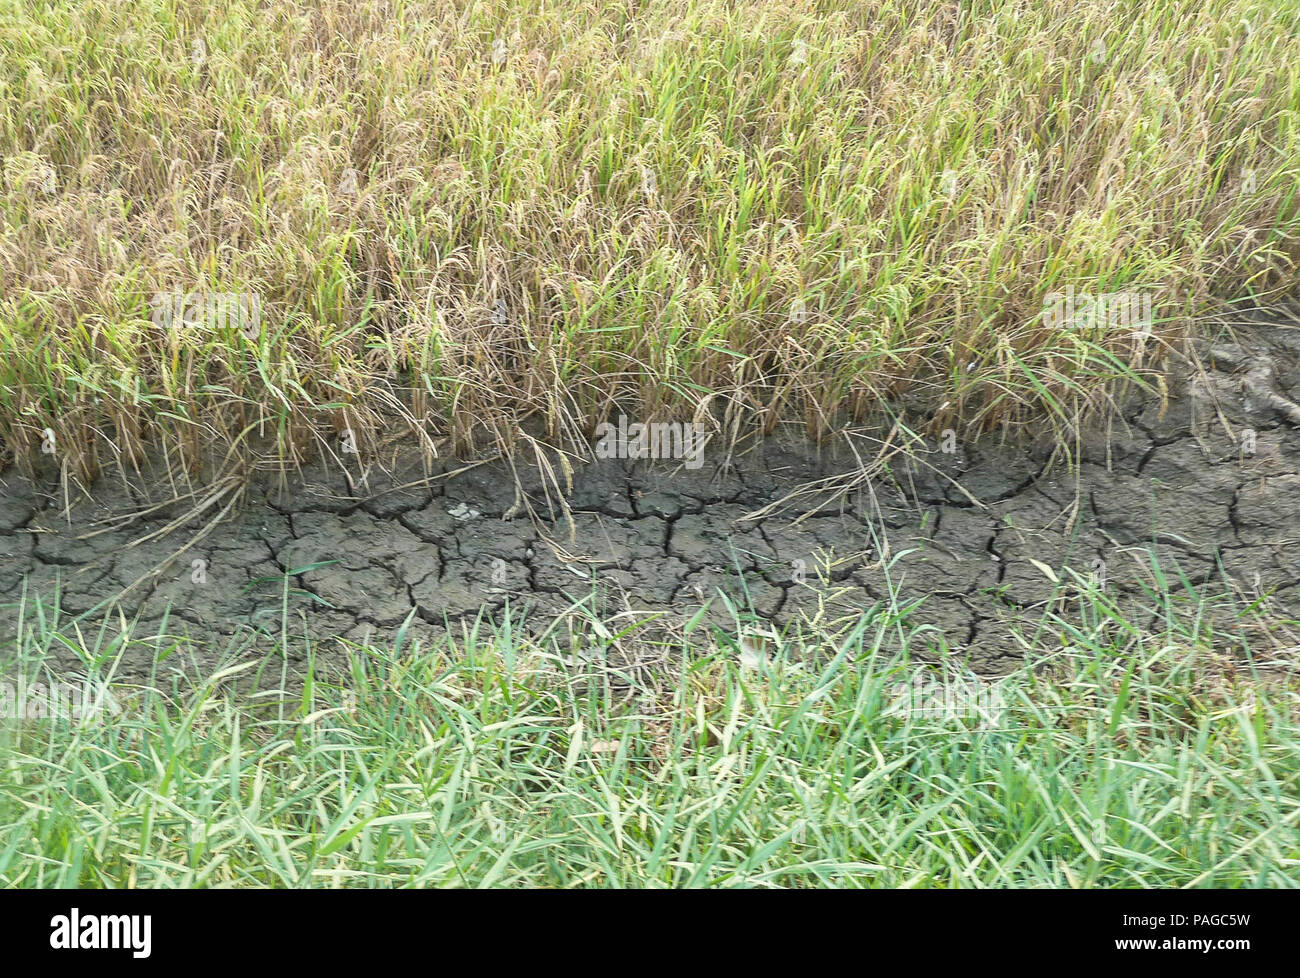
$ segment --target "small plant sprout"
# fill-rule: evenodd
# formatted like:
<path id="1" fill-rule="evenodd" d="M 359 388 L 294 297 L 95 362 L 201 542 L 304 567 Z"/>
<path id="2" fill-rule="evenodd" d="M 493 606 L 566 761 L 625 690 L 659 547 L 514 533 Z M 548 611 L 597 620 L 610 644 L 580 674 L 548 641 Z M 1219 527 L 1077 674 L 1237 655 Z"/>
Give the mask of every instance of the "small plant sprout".
<path id="1" fill-rule="evenodd" d="M 700 574 L 699 579 L 693 582 L 691 588 L 697 600 L 703 602 L 712 591 L 712 582 L 709 570 L 705 569 Z"/>

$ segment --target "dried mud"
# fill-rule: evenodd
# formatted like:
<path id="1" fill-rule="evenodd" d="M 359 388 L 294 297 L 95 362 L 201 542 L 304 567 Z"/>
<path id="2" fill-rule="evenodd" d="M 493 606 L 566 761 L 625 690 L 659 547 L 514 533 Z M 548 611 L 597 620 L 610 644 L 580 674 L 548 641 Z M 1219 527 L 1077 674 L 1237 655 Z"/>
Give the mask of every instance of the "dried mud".
<path id="1" fill-rule="evenodd" d="M 892 585 L 902 601 L 923 600 L 910 619 L 928 627 L 914 642 L 914 651 L 959 657 L 981 674 L 1000 674 L 1019 663 L 1044 609 L 1067 607 L 1079 581 L 1104 578 L 1104 591 L 1135 614 L 1152 614 L 1153 557 L 1174 588 L 1231 594 L 1241 606 L 1266 595 L 1255 609 L 1283 629 L 1300 614 L 1300 558 L 1294 545 L 1300 512 L 1300 433 L 1287 406 L 1300 399 L 1300 324 L 1277 319 L 1239 323 L 1236 339 L 1202 338 L 1194 344 L 1205 371 L 1176 357 L 1168 400 L 1137 396 L 1103 431 L 1081 432 L 1073 472 L 1051 459 L 1053 444 L 962 444 L 892 459 L 870 482 L 847 493 L 792 491 L 858 469 L 850 439 L 820 446 L 778 436 L 755 442 L 727 459 L 710 450 L 698 471 L 673 463 L 604 461 L 578 466 L 561 494 L 534 469 L 517 468 L 529 504 L 521 508 L 511 467 L 499 459 L 474 463 L 435 460 L 432 477 L 418 458 L 351 472 L 315 465 L 295 485 L 246 485 L 235 509 L 213 525 L 227 498 L 169 533 L 147 539 L 194 505 L 193 500 L 150 509 L 177 490 L 161 473 L 101 479 L 89 497 L 66 499 L 54 476 L 38 485 L 9 473 L 0 494 L 0 646 L 45 627 L 33 617 L 36 604 L 69 636 L 74 622 L 89 636 L 100 622 L 136 621 L 135 634 L 189 634 L 199 669 L 244 642 L 252 653 L 280 639 L 287 603 L 290 656 L 301 656 L 303 634 L 321 639 L 320 657 L 342 656 L 344 642 L 389 642 L 406 622 L 403 641 L 430 641 L 477 620 L 499 620 L 507 608 L 528 627 L 543 628 L 560 614 L 657 614 L 658 628 L 672 630 L 712 599 L 703 622 L 735 631 L 723 594 L 752 622 L 780 629 L 803 623 L 844 624 L 887 599 Z M 155 668 L 147 647 L 126 652 L 119 677 L 144 678 Z M 73 652 L 57 642 L 49 652 L 60 669 L 83 669 Z"/>

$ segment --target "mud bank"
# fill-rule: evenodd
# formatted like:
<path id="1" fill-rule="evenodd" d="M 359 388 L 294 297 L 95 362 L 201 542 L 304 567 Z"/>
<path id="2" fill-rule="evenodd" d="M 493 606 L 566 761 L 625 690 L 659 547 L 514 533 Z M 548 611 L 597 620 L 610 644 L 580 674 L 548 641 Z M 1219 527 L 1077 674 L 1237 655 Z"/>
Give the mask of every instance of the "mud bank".
<path id="1" fill-rule="evenodd" d="M 430 641 L 479 618 L 499 620 L 506 610 L 537 629 L 563 615 L 658 615 L 659 628 L 673 629 L 711 600 L 704 622 L 735 630 L 722 595 L 758 626 L 848 623 L 895 592 L 900 602 L 922 600 L 911 621 L 932 627 L 912 645 L 916 653 L 960 657 L 980 673 L 997 674 L 1017 665 L 1047 607 L 1067 608 L 1081 587 L 1096 586 L 1138 618 L 1155 616 L 1149 591 L 1162 574 L 1172 589 L 1229 595 L 1279 635 L 1300 615 L 1300 429 L 1300 322 L 1237 322 L 1235 336 L 1198 339 L 1189 358 L 1176 357 L 1166 400 L 1137 396 L 1105 430 L 1080 433 L 1075 471 L 1048 464 L 1056 445 L 936 442 L 920 454 L 892 456 L 861 485 L 839 492 L 873 450 L 868 437 L 820 446 L 777 436 L 743 447 L 729 458 L 708 452 L 698 470 L 667 462 L 604 460 L 574 468 L 572 480 L 495 460 L 476 462 L 400 460 L 343 470 L 318 466 L 293 486 L 243 485 L 185 521 L 198 499 L 158 505 L 182 491 L 158 473 L 103 479 L 91 498 L 66 499 L 55 484 L 37 488 L 11 474 L 0 489 L 0 587 L 9 598 L 0 613 L 0 644 L 78 625 L 89 635 L 103 619 L 136 621 L 135 634 L 189 634 L 201 661 L 250 640 L 252 649 L 267 648 L 282 636 L 286 606 L 292 656 L 301 654 L 303 635 L 321 639 L 319 656 L 342 656 L 342 642 L 389 642 L 405 622 L 404 641 Z M 141 678 L 154 667 L 144 648 L 127 652 L 119 676 Z M 50 653 L 61 669 L 83 669 L 73 652 L 55 646 Z"/>

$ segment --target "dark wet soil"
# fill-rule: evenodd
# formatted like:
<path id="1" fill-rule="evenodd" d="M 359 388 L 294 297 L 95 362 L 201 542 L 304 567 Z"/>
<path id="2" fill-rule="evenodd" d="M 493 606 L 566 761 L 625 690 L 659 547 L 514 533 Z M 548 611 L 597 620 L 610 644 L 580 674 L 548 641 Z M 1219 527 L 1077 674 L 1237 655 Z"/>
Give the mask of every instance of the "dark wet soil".
<path id="1" fill-rule="evenodd" d="M 713 599 L 704 621 L 735 630 L 723 594 L 750 620 L 775 628 L 849 622 L 896 591 L 903 602 L 924 599 L 911 620 L 934 627 L 918 637 L 914 650 L 961 657 L 982 673 L 997 674 L 1017 665 L 1045 609 L 1067 607 L 1089 580 L 1132 613 L 1156 615 L 1148 591 L 1161 573 L 1175 589 L 1230 594 L 1281 625 L 1300 616 L 1300 431 L 1287 405 L 1300 400 L 1300 321 L 1274 315 L 1237 320 L 1234 335 L 1199 338 L 1191 358 L 1174 357 L 1168 398 L 1137 397 L 1103 429 L 1080 432 L 1073 473 L 1053 454 L 1056 444 L 931 443 L 925 452 L 889 457 L 869 481 L 846 492 L 827 492 L 816 480 L 847 481 L 880 446 L 865 435 L 819 446 L 779 436 L 739 446 L 734 456 L 711 450 L 695 472 L 671 462 L 599 461 L 547 478 L 534 468 L 516 467 L 527 494 L 521 498 L 505 461 L 397 460 L 383 466 L 351 458 L 349 471 L 317 465 L 300 485 L 245 485 L 172 532 L 157 534 L 204 497 L 149 510 L 179 490 L 160 472 L 101 480 L 92 497 L 67 499 L 55 481 L 39 487 L 12 474 L 0 485 L 0 586 L 10 603 L 0 611 L 0 642 L 10 648 L 19 631 L 39 634 L 57 616 L 65 635 L 103 621 L 135 620 L 135 634 L 188 634 L 216 660 L 243 641 L 264 649 L 281 637 L 283 606 L 289 610 L 291 656 L 300 655 L 303 634 L 323 639 L 320 656 L 340 655 L 340 642 L 390 642 L 405 622 L 404 641 L 431 641 L 480 617 L 499 620 L 507 607 L 538 628 L 560 615 L 660 612 L 661 627 L 672 629 Z M 119 675 L 145 677 L 154 665 L 147 648 L 128 653 Z M 80 669 L 74 653 L 56 644 L 51 653 L 61 668 Z M 18 604 L 26 586 L 27 612 L 20 626 Z M 47 624 L 32 617 L 39 596 Z"/>

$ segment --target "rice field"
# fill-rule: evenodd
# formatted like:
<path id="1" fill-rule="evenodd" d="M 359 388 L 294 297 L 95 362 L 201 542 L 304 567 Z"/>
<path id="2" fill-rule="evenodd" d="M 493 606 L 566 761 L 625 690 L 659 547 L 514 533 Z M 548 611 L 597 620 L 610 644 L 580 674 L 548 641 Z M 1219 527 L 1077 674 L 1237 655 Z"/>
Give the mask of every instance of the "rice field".
<path id="1" fill-rule="evenodd" d="M 82 480 L 155 451 L 192 470 L 215 458 L 228 467 L 291 467 L 353 436 L 364 453 L 397 440 L 427 449 L 512 448 L 525 434 L 588 457 L 593 433 L 619 409 L 651 421 L 694 420 L 724 431 L 796 420 L 816 438 L 884 410 L 912 426 L 971 431 L 1069 419 L 1104 406 L 1108 383 L 1133 377 L 1187 331 L 1190 316 L 1241 299 L 1266 303 L 1297 284 L 1300 6 L 1255 0 L 879 2 L 570 3 L 235 0 L 219 9 L 183 0 L 0 3 L 0 432 L 5 458 L 29 473 L 53 459 L 60 472 Z M 1140 323 L 1053 323 L 1045 297 L 1134 295 L 1151 314 Z"/>

